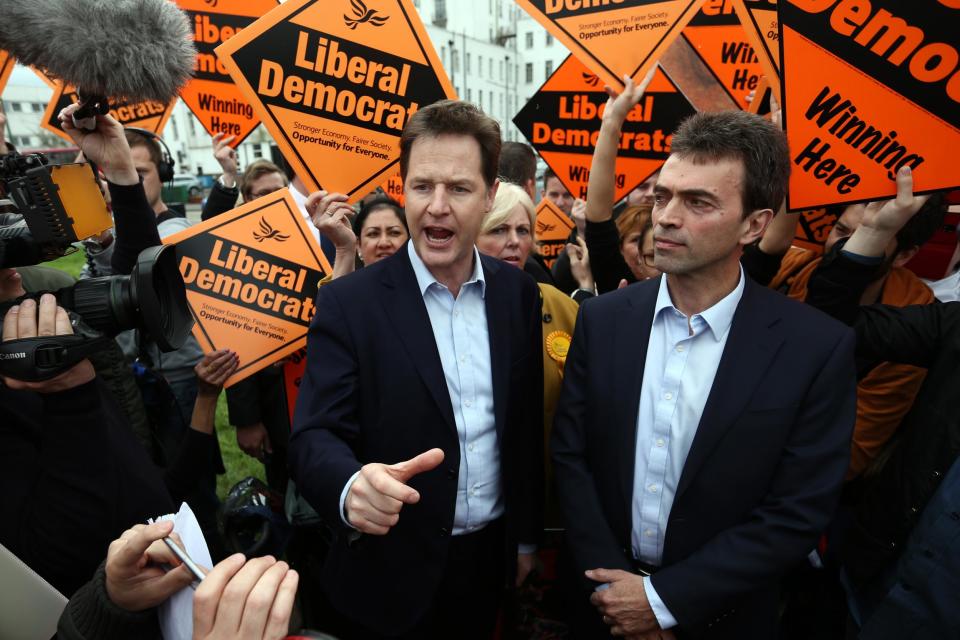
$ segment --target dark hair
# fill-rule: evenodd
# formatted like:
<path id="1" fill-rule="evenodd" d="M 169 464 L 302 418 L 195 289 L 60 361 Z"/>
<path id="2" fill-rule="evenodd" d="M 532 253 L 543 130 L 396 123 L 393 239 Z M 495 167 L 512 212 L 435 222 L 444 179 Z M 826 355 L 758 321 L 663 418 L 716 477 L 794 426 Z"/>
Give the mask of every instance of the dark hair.
<path id="1" fill-rule="evenodd" d="M 249 201 L 250 189 L 253 182 L 265 175 L 273 173 L 277 173 L 283 176 L 285 184 L 288 182 L 283 171 L 280 167 L 266 159 L 259 159 L 252 162 L 244 171 L 239 179 L 240 192 L 243 197 L 244 201 Z"/>
<path id="2" fill-rule="evenodd" d="M 559 179 L 555 172 L 551 168 L 547 167 L 544 172 L 542 176 L 542 182 L 543 190 L 546 191 L 548 181 L 552 178 L 555 178 Z"/>
<path id="3" fill-rule="evenodd" d="M 742 111 L 726 111 L 710 113 L 698 113 L 683 121 L 673 136 L 671 144 L 671 155 L 702 164 L 728 159 L 741 161 L 744 168 L 742 199 L 744 217 L 757 210 L 770 209 L 777 212 L 786 195 L 790 171 L 790 157 L 785 135 L 778 127 L 759 116 Z"/>
<path id="4" fill-rule="evenodd" d="M 919 211 L 911 217 L 896 235 L 897 247 L 897 253 L 907 250 L 915 246 L 920 247 L 929 240 L 937 230 L 942 228 L 947 211 L 948 205 L 943 193 L 933 193 Z"/>
<path id="5" fill-rule="evenodd" d="M 536 155 L 532 147 L 524 143 L 508 141 L 503 143 L 500 155 L 498 174 L 502 180 L 521 186 L 526 186 L 529 181 L 535 181 L 537 165 Z"/>
<path id="6" fill-rule="evenodd" d="M 364 222 L 370 214 L 379 209 L 389 209 L 393 211 L 399 219 L 409 235 L 404 209 L 398 202 L 386 195 L 374 197 L 362 203 L 360 209 L 353 222 L 353 228 L 355 235 L 359 238 L 361 234 Z"/>
<path id="7" fill-rule="evenodd" d="M 481 171 L 486 184 L 489 188 L 496 182 L 501 144 L 501 131 L 497 121 L 484 114 L 479 108 L 468 102 L 452 100 L 442 100 L 420 109 L 410 118 L 403 130 L 400 141 L 400 170 L 402 179 L 406 179 L 411 151 L 416 140 L 422 137 L 434 137 L 442 135 L 465 135 L 474 138 L 480 147 L 481 157 Z"/>
<path id="8" fill-rule="evenodd" d="M 158 169 L 163 160 L 163 156 L 159 142 L 155 139 L 137 131 L 125 130 L 125 136 L 128 144 L 131 149 L 137 146 L 141 146 L 147 149 L 149 154 L 150 160 Z"/>
<path id="9" fill-rule="evenodd" d="M 631 233 L 638 230 L 643 233 L 644 229 L 651 225 L 652 218 L 651 214 L 652 210 L 652 206 L 648 205 L 637 205 L 626 207 L 615 220 L 621 245 L 626 238 Z"/>

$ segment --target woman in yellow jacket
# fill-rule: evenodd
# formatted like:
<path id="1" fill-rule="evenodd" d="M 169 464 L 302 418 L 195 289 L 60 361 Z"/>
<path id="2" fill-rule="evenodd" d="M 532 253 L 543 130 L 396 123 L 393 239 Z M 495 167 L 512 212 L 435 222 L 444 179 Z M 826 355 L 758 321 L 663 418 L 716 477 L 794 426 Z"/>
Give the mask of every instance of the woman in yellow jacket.
<path id="1" fill-rule="evenodd" d="M 480 252 L 502 260 L 515 267 L 522 269 L 534 245 L 535 209 L 532 201 L 523 189 L 513 184 L 500 183 L 491 211 L 484 219 L 477 245 Z M 544 370 L 544 438 L 546 451 L 555 410 L 562 384 L 563 368 L 575 325 L 578 307 L 576 302 L 552 285 L 539 283 L 542 305 L 542 322 Z M 546 458 L 547 490 L 545 510 L 547 527 L 559 527 L 559 514 L 552 486 L 552 473 L 549 454 Z"/>

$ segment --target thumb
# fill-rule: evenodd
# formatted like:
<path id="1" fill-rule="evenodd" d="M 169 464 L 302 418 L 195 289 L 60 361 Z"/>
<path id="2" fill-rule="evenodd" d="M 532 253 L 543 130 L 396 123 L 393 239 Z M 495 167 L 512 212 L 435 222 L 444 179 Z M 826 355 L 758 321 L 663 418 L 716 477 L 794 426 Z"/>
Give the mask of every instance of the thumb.
<path id="1" fill-rule="evenodd" d="M 273 451 L 269 435 L 264 432 L 263 445 L 266 452 L 272 454 Z"/>
<path id="2" fill-rule="evenodd" d="M 622 570 L 612 570 L 600 568 L 599 569 L 589 570 L 585 572 L 586 577 L 589 579 L 597 582 L 608 583 L 616 582 L 635 575 Z"/>
<path id="3" fill-rule="evenodd" d="M 628 281 L 625 279 L 621 279 L 618 285 L 618 290 L 624 288 L 628 286 Z"/>
<path id="4" fill-rule="evenodd" d="M 421 473 L 429 471 L 435 468 L 443 462 L 444 458 L 444 453 L 442 449 L 438 448 L 434 448 L 415 457 L 415 458 L 386 467 L 391 475 L 396 479 L 405 483 L 411 478 Z"/>

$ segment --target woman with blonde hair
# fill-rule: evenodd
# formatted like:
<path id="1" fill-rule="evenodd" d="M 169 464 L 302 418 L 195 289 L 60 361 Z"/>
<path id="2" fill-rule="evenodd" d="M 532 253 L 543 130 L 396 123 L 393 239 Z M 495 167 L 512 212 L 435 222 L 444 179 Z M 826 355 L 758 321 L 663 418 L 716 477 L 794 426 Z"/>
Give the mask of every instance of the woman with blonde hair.
<path id="1" fill-rule="evenodd" d="M 492 208 L 485 218 L 476 245 L 481 253 L 500 259 L 517 268 L 522 269 L 534 245 L 535 219 L 535 207 L 528 194 L 521 187 L 508 183 L 500 183 Z M 576 319 L 578 304 L 563 292 L 549 284 L 539 283 L 542 303 L 542 320 L 544 379 L 544 438 L 547 443 L 562 382 L 563 370 Z M 558 526 L 559 514 L 550 481 L 551 476 L 549 456 L 546 461 L 547 476 L 546 527 Z"/>

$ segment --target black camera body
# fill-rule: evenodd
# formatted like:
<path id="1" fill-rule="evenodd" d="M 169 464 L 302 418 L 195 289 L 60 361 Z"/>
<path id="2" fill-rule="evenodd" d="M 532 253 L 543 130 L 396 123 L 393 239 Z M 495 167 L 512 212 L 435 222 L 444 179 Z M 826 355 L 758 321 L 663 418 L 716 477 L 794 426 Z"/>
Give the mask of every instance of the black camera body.
<path id="1" fill-rule="evenodd" d="M 70 311 L 75 335 L 51 336 L 0 342 L 0 375 L 26 381 L 47 380 L 68 369 L 103 346 L 104 342 L 123 330 L 140 329 L 165 352 L 181 347 L 192 329 L 193 320 L 186 302 L 186 291 L 177 266 L 175 247 L 161 245 L 142 250 L 131 274 L 93 278 L 53 292 L 59 305 Z M 73 249 L 73 243 L 108 227 L 99 216 L 101 204 L 109 222 L 109 215 L 90 166 L 85 164 L 49 165 L 41 154 L 22 155 L 15 153 L 0 157 L 0 184 L 19 209 L 25 223 L 0 227 L 0 268 L 26 266 L 63 256 Z M 9 308 L 27 298 L 37 298 L 45 292 L 32 292 L 18 299 L 0 303 L 0 316 L 4 316 Z"/>

